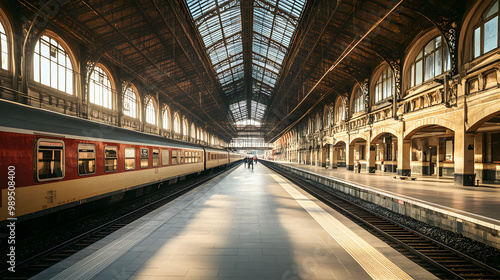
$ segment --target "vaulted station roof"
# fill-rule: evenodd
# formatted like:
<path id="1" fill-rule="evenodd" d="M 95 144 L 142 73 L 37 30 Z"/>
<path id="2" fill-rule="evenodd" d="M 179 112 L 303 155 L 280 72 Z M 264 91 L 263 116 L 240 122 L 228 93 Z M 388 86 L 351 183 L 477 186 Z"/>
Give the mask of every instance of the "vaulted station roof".
<path id="1" fill-rule="evenodd" d="M 247 120 L 261 122 L 277 81 L 294 33 L 305 5 L 305 0 L 257 0 L 253 1 L 227 0 L 186 0 L 186 4 L 191 14 L 193 21 L 201 36 L 205 50 L 212 63 L 216 76 L 220 82 L 225 96 L 229 102 L 229 108 L 233 118 L 238 123 Z"/>
<path id="2" fill-rule="evenodd" d="M 109 66 L 121 80 L 132 83 L 157 96 L 159 101 L 170 105 L 189 117 L 200 126 L 211 130 L 228 141 L 247 125 L 258 128 L 268 140 L 274 140 L 314 108 L 335 100 L 340 95 L 349 95 L 354 84 L 366 82 L 377 66 L 384 62 L 402 67 L 401 61 L 412 41 L 425 31 L 437 27 L 445 39 L 459 25 L 466 10 L 474 2 L 465 0 L 360 0 L 354 1 L 332 0 L 134 0 L 71 0 L 49 13 L 49 26 L 36 25 L 42 32 L 45 27 L 55 30 L 63 30 L 72 41 L 71 45 L 80 44 L 82 51 L 75 56 L 86 58 L 77 71 L 84 76 L 87 68 L 98 62 Z M 19 11 L 29 19 L 46 10 L 39 1 L 22 0 L 9 5 L 19 5 Z M 449 46 L 455 48 L 453 40 L 446 40 Z"/>

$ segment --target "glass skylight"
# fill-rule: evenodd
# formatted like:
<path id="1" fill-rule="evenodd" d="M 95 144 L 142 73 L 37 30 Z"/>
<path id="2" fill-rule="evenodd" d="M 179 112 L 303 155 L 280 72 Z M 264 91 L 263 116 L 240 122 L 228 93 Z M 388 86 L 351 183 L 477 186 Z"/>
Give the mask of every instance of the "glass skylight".
<path id="1" fill-rule="evenodd" d="M 254 0 L 253 33 L 251 37 L 242 35 L 241 4 L 239 0 L 185 0 L 194 22 L 200 33 L 206 52 L 212 63 L 216 75 L 226 96 L 238 101 L 230 104 L 229 108 L 236 122 L 248 121 L 249 116 L 252 121 L 261 122 L 267 107 L 264 103 L 268 101 L 278 80 L 282 65 L 301 15 L 305 6 L 305 0 Z M 248 98 L 252 99 L 249 109 L 245 97 L 243 45 L 243 37 L 252 39 L 252 52 L 252 70 L 252 93 Z"/>

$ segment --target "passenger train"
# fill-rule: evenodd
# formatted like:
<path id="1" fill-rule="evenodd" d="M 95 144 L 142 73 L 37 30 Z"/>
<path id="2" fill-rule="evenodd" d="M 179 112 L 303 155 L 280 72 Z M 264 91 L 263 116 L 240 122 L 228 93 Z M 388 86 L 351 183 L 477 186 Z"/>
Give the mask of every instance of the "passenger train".
<path id="1" fill-rule="evenodd" d="M 0 179 L 1 183 L 0 202 L 0 222 L 4 223 L 7 218 L 20 217 L 25 219 L 50 213 L 106 197 L 117 196 L 128 191 L 194 174 L 241 160 L 245 156 L 224 150 L 211 148 L 117 127 L 7 101 L 0 101 Z"/>

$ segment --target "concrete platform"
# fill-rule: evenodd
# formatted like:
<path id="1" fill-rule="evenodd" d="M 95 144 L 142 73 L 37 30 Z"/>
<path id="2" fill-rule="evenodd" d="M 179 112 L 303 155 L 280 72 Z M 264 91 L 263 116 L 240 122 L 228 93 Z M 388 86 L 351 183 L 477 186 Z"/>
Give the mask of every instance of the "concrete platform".
<path id="1" fill-rule="evenodd" d="M 273 173 L 261 164 L 256 164 L 253 170 L 241 165 L 234 170 L 160 208 L 60 263 L 37 275 L 33 279 L 232 279 L 432 279 L 436 278 L 352 222 Z"/>
<path id="2" fill-rule="evenodd" d="M 428 176 L 411 176 L 418 178 L 414 180 L 406 180 L 394 179 L 395 173 L 355 173 L 344 168 L 331 169 L 315 166 L 284 162 L 273 162 L 269 163 L 279 164 L 286 167 L 302 176 L 306 176 L 318 181 L 323 181 L 331 186 L 400 213 L 435 226 L 450 230 L 500 249 L 500 187 L 490 185 L 474 187 L 455 186 L 452 179 L 438 179 Z"/>

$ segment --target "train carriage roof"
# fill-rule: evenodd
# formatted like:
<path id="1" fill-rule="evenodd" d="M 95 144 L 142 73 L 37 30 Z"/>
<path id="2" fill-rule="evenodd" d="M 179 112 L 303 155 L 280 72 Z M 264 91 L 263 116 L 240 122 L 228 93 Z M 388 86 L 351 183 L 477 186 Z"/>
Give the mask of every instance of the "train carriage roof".
<path id="1" fill-rule="evenodd" d="M 13 131 L 13 129 L 19 129 L 49 134 L 58 134 L 66 136 L 70 136 L 100 139 L 103 141 L 119 141 L 148 144 L 153 145 L 166 145 L 178 148 L 203 149 L 202 145 L 182 142 L 155 135 L 140 132 L 109 125 L 45 110 L 3 100 L 0 100 L 0 126 L 6 131 Z"/>

